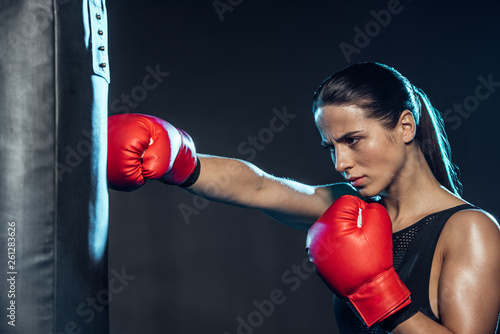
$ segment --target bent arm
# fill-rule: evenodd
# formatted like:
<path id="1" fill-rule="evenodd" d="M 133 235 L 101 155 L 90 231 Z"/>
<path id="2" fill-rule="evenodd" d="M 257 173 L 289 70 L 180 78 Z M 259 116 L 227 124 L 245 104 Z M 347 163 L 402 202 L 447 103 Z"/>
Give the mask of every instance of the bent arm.
<path id="1" fill-rule="evenodd" d="M 199 154 L 201 169 L 198 180 L 186 190 L 207 199 L 242 207 L 258 209 L 280 222 L 299 229 L 308 229 L 331 204 L 339 197 L 346 194 L 359 196 L 352 186 L 345 183 L 321 186 L 310 186 L 288 179 L 275 177 L 263 171 L 251 163 L 242 160 Z"/>

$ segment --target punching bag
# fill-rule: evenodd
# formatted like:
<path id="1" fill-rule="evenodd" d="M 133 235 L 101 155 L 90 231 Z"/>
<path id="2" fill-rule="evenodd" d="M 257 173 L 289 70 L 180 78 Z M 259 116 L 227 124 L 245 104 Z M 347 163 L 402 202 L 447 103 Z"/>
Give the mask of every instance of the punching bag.
<path id="1" fill-rule="evenodd" d="M 105 0 L 0 0 L 0 264 L 0 311 L 0 333 L 43 334 L 56 333 L 109 333 L 108 307 L 110 296 L 108 288 L 107 259 L 108 198 L 106 179 L 107 100 L 109 77 L 109 65 L 107 59 L 107 36 Z"/>

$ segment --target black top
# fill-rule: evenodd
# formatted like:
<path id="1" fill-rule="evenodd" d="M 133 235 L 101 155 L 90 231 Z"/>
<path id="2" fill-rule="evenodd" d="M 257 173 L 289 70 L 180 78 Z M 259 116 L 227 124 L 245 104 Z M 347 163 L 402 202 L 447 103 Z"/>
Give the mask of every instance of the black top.
<path id="1" fill-rule="evenodd" d="M 393 252 L 394 266 L 396 271 L 411 293 L 412 303 L 419 307 L 419 311 L 436 322 L 441 323 L 432 312 L 429 299 L 429 284 L 432 262 L 435 250 L 438 240 L 443 228 L 450 217 L 455 213 L 462 210 L 476 208 L 468 204 L 464 204 L 452 208 L 431 214 L 425 217 L 416 223 L 404 229 L 393 234 Z M 388 333 L 376 325 L 368 328 L 360 318 L 353 312 L 345 301 L 338 298 L 334 298 L 334 311 L 341 334 L 371 334 Z"/>

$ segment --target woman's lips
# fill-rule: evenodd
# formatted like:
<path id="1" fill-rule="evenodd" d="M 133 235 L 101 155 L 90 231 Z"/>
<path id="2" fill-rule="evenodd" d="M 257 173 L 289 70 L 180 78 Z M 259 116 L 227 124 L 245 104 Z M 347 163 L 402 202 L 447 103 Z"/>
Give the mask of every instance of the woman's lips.
<path id="1" fill-rule="evenodd" d="M 348 180 L 353 187 L 361 187 L 363 182 L 365 178 L 366 177 L 350 177 Z"/>

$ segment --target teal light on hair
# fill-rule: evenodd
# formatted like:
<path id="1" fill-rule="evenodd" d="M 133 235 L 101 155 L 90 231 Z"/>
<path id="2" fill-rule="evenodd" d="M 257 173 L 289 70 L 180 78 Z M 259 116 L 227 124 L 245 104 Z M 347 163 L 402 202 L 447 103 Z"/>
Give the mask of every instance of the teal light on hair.
<path id="1" fill-rule="evenodd" d="M 423 152 L 430 166 L 441 170 L 444 175 L 446 175 L 447 180 L 437 180 L 455 195 L 460 196 L 462 191 L 462 186 L 458 179 L 458 168 L 451 162 L 451 150 L 448 138 L 445 131 L 443 118 L 437 109 L 432 106 L 426 94 L 420 89 L 414 86 L 413 86 L 419 101 L 421 118 L 427 116 L 432 125 L 433 126 L 427 128 L 432 130 L 438 145 L 434 148 L 429 146 L 424 142 L 420 143 L 421 151 L 435 149 L 439 151 L 441 157 L 441 161 L 433 161 L 434 159 L 428 157 L 436 156 L 434 155 Z M 422 127 L 418 127 L 416 132 L 423 131 Z M 420 140 L 426 140 L 419 136 Z M 425 137 L 429 137 L 430 133 Z"/>

